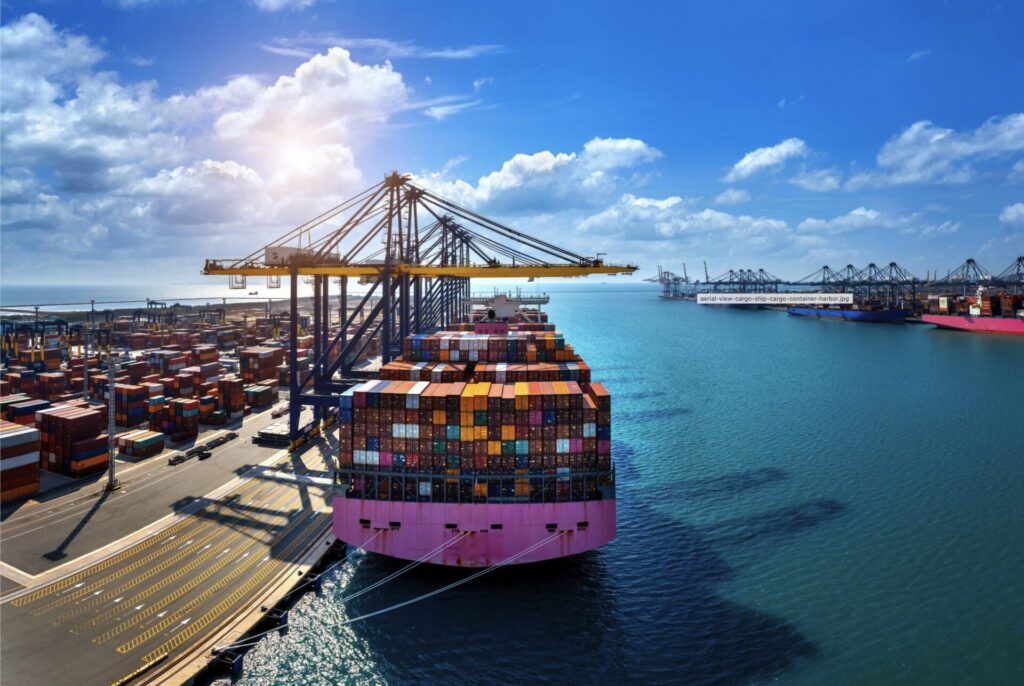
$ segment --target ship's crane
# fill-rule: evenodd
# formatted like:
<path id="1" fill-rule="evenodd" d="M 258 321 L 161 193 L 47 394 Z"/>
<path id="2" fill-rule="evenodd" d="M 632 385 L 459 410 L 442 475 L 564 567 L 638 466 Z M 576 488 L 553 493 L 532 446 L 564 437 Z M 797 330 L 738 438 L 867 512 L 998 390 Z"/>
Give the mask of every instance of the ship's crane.
<path id="1" fill-rule="evenodd" d="M 580 277 L 596 274 L 634 273 L 636 266 L 607 264 L 600 256 L 590 257 L 568 250 L 474 212 L 413 183 L 409 177 L 392 172 L 383 181 L 298 226 L 276 240 L 239 259 L 207 259 L 202 274 L 227 276 L 232 288 L 246 288 L 246 277 L 289 278 L 290 287 L 290 402 L 289 433 L 293 446 L 337 404 L 336 394 L 348 386 L 335 379 L 358 377 L 361 372 L 352 366 L 376 338 L 380 341 L 382 364 L 391 360 L 406 335 L 448 325 L 469 315 L 470 278 Z M 298 334 L 298 292 L 300 279 L 312 286 L 313 365 L 300 379 L 295 344 Z M 340 279 L 340 328 L 331 336 L 330 280 Z M 348 303 L 348 277 L 370 286 L 353 309 Z M 313 405 L 315 421 L 300 434 L 299 421 L 301 405 Z M 299 392 L 311 383 L 312 390 Z"/>

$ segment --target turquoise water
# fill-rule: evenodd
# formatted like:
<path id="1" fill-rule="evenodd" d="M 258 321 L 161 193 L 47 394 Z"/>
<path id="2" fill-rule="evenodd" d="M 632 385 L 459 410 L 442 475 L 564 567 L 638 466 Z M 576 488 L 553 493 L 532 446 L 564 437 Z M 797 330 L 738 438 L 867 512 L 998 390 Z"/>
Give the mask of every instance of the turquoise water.
<path id="1" fill-rule="evenodd" d="M 431 600 L 346 627 L 344 620 L 433 590 L 464 573 L 422 567 L 348 604 L 340 599 L 401 566 L 382 557 L 356 553 L 332 575 L 321 596 L 306 595 L 292 614 L 292 631 L 263 641 L 246 657 L 243 683 L 502 683 L 546 680 L 570 683 L 1023 683 L 1024 671 L 1024 340 L 941 331 L 925 326 L 893 326 L 814 321 L 779 313 L 729 310 L 661 300 L 652 292 L 566 292 L 554 297 L 548 311 L 613 394 L 615 454 L 619 481 L 619 538 L 604 549 L 568 560 L 496 572 Z"/>

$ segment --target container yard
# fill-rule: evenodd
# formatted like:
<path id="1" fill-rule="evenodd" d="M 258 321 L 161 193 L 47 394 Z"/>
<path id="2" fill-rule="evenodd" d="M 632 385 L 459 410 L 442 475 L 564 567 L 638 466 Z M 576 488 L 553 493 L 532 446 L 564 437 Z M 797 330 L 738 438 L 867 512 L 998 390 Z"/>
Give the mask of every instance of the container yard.
<path id="1" fill-rule="evenodd" d="M 421 226 L 422 261 L 417 274 L 352 252 L 340 266 L 334 253 L 317 256 L 316 249 L 337 239 L 337 228 L 313 237 L 330 213 L 277 242 L 307 244 L 281 264 L 282 247 L 264 248 L 239 263 L 207 260 L 206 274 L 228 276 L 231 287 L 244 288 L 250 275 L 293 280 L 286 312 L 241 305 L 197 312 L 151 300 L 144 311 L 23 316 L 3 321 L 4 460 L 4 616 L 49 618 L 26 634 L 26 642 L 69 641 L 84 682 L 185 680 L 203 670 L 226 669 L 240 658 L 233 646 L 258 622 L 274 622 L 274 607 L 338 540 L 384 555 L 421 563 L 490 569 L 569 556 L 601 547 L 616 537 L 615 479 L 611 438 L 611 395 L 541 309 L 547 298 L 517 294 L 471 295 L 471 276 L 554 277 L 631 273 L 636 267 L 610 265 L 487 222 L 480 226 L 515 248 L 515 261 L 474 266 L 470 255 L 499 246 L 491 240 L 473 251 L 462 224 L 448 218 Z M 417 229 L 387 207 L 401 196 L 404 204 L 448 202 L 391 174 L 375 190 L 344 205 L 350 232 L 374 203 L 406 228 L 391 235 L 390 261 L 408 247 Z M 12 658 L 24 683 L 43 683 L 50 671 L 37 661 L 25 662 L 30 643 L 4 641 L 5 665 Z M 143 609 L 128 619 L 103 604 L 120 598 Z M 126 511 L 124 517 L 91 519 L 100 507 Z M 298 298 L 298 278 L 312 285 L 313 298 Z M 152 606 L 142 582 L 146 578 L 160 589 Z M 348 278 L 359 277 L 361 291 L 348 293 Z M 469 226 L 484 220 L 462 212 L 459 220 Z M 231 544 L 250 526 L 244 547 Z M 29 535 L 46 528 L 45 545 Z M 331 278 L 341 288 L 332 307 Z M 92 636 L 88 647 L 70 636 Z"/>

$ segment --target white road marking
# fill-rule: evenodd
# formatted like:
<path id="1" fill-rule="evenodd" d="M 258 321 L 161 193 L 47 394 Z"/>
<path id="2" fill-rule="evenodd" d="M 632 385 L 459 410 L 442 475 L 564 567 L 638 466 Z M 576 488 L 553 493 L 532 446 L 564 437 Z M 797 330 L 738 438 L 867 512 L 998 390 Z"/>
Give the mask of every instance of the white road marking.
<path id="1" fill-rule="evenodd" d="M 179 623 L 179 625 L 167 633 L 172 634 L 183 628 L 189 622 L 191 618 L 189 617 Z"/>

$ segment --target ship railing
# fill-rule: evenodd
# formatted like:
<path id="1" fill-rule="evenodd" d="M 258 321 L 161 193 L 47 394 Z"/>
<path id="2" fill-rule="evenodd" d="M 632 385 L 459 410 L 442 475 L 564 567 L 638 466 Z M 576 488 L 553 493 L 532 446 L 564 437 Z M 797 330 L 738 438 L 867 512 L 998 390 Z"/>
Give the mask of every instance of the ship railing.
<path id="1" fill-rule="evenodd" d="M 477 473 L 463 474 L 448 474 L 441 472 L 404 472 L 346 468 L 336 470 L 335 495 L 348 498 L 410 502 L 455 503 L 551 503 L 601 500 L 609 487 L 614 486 L 614 470 L 575 471 L 570 473 L 496 474 Z"/>

